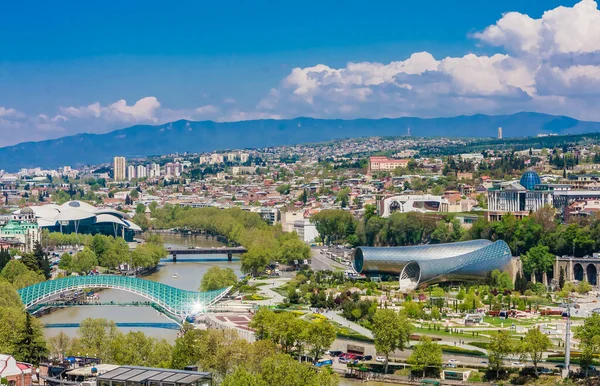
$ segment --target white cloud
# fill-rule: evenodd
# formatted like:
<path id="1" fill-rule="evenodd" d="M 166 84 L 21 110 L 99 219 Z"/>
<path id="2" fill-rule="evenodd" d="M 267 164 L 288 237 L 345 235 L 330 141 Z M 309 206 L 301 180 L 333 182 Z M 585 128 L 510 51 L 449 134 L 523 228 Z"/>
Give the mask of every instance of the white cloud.
<path id="1" fill-rule="evenodd" d="M 258 110 L 274 112 L 284 116 L 307 115 L 322 117 L 373 117 L 410 115 L 436 116 L 478 113 L 508 113 L 526 110 L 550 112 L 600 120 L 600 111 L 590 111 L 589 106 L 600 105 L 600 12 L 594 0 L 582 0 L 573 7 L 560 7 L 547 11 L 538 20 L 517 12 L 505 13 L 498 21 L 472 36 L 482 45 L 501 47 L 506 52 L 488 56 L 469 53 L 464 56 L 437 58 L 426 52 L 413 53 L 407 59 L 386 64 L 373 62 L 348 63 L 345 67 L 335 68 L 322 63 L 303 68 L 295 68 L 257 106 Z"/>
<path id="2" fill-rule="evenodd" d="M 220 110 L 217 106 L 213 105 L 206 105 L 198 107 L 194 111 L 195 113 L 201 115 L 207 115 L 216 114 L 220 112 Z"/>
<path id="3" fill-rule="evenodd" d="M 25 117 L 25 114 L 19 111 L 12 108 L 7 108 L 0 106 L 0 117 L 21 119 Z"/>
<path id="4" fill-rule="evenodd" d="M 123 122 L 127 123 L 144 122 L 152 122 L 156 123 L 158 121 L 155 114 L 161 105 L 157 98 L 152 96 L 142 98 L 132 105 L 127 105 L 127 102 L 123 99 L 109 105 L 103 106 L 97 102 L 87 106 L 75 107 L 61 107 L 60 110 L 63 114 L 70 117 L 83 119 L 88 118 L 92 118 L 101 119 L 110 122 Z"/>

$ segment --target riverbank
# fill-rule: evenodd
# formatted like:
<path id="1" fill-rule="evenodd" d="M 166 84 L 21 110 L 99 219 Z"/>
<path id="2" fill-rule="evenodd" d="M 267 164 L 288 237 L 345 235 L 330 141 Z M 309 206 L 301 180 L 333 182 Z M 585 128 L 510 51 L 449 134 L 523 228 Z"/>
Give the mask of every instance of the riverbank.
<path id="1" fill-rule="evenodd" d="M 164 323 L 171 320 L 151 307 L 146 307 L 94 306 L 90 305 L 86 307 L 70 307 L 58 310 L 39 318 L 43 324 L 79 323 L 86 318 L 105 318 L 114 321 L 122 326 L 127 326 L 127 323 Z M 168 261 L 163 261 L 158 265 L 156 270 L 144 276 L 144 279 L 158 282 L 181 289 L 197 291 L 200 286 L 201 278 L 209 268 L 216 265 L 222 268 L 232 268 L 237 275 L 241 275 L 241 263 L 238 259 L 231 262 L 225 261 L 211 262 L 198 262 L 181 260 L 176 262 Z M 218 247 L 224 245 L 212 238 L 207 239 L 203 236 L 184 236 L 176 234 L 162 234 L 165 247 L 171 246 L 183 248 L 199 246 L 204 247 Z M 99 302 L 106 303 L 113 301 L 123 303 L 147 300 L 138 295 L 131 293 L 114 289 L 108 289 L 101 292 Z M 157 338 L 163 338 L 172 343 L 177 336 L 177 331 L 166 329 L 147 327 L 118 327 L 122 332 L 141 331 L 147 335 Z M 77 328 L 45 329 L 45 334 L 47 338 L 58 334 L 61 330 L 73 337 L 77 332 Z"/>

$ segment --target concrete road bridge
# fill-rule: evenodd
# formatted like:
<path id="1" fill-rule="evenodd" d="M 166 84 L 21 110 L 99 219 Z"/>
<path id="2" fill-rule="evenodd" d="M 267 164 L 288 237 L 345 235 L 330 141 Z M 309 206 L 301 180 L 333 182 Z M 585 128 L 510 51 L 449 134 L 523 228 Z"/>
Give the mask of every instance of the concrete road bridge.
<path id="1" fill-rule="evenodd" d="M 171 248 L 167 249 L 167 253 L 172 256 L 173 261 L 176 261 L 178 255 L 227 255 L 227 258 L 230 262 L 232 259 L 234 254 L 242 254 L 247 252 L 247 249 L 243 247 L 229 247 L 207 248 L 196 247 L 194 248 L 183 249 L 179 249 Z"/>
<path id="2" fill-rule="evenodd" d="M 18 291 L 26 310 L 34 311 L 39 310 L 38 305 L 46 303 L 51 299 L 55 299 L 60 294 L 76 290 L 95 288 L 116 289 L 136 294 L 150 301 L 154 307 L 169 316 L 182 321 L 187 317 L 200 314 L 215 304 L 230 292 L 232 287 L 206 292 L 200 292 L 183 290 L 160 283 L 135 277 L 112 275 L 91 275 L 87 276 L 71 276 L 39 283 L 23 288 Z"/>

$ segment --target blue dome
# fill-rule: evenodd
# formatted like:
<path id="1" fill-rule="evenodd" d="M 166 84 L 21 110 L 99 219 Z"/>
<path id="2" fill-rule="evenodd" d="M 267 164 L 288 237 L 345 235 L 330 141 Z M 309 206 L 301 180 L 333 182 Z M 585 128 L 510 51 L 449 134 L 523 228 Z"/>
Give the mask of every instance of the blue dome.
<path id="1" fill-rule="evenodd" d="M 522 175 L 520 180 L 520 184 L 528 190 L 533 190 L 536 185 L 541 184 L 541 180 L 539 176 L 536 172 L 532 170 L 528 170 Z"/>

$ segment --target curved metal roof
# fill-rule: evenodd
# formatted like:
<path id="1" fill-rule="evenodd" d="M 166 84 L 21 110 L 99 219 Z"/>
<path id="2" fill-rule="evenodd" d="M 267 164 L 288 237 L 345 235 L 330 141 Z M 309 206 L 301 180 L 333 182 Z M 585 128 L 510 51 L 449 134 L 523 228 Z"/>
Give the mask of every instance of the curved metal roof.
<path id="1" fill-rule="evenodd" d="M 76 209 L 70 209 L 63 209 L 60 213 L 56 215 L 54 219 L 57 221 L 75 221 L 93 218 L 97 216 L 94 214 L 84 210 Z"/>
<path id="2" fill-rule="evenodd" d="M 127 224 L 117 217 L 113 215 L 109 214 L 100 214 L 96 215 L 96 223 L 115 223 L 120 225 L 127 226 Z"/>
<path id="3" fill-rule="evenodd" d="M 72 209 L 85 211 L 90 213 L 94 213 L 97 209 L 97 208 L 89 204 L 82 201 L 74 200 L 76 201 L 69 201 L 61 205 L 60 208 L 61 212 L 66 210 L 70 210 Z"/>

